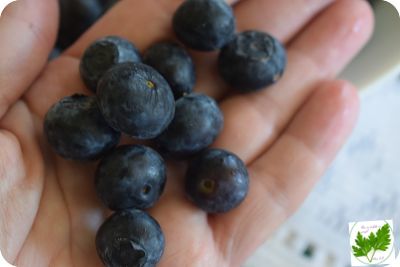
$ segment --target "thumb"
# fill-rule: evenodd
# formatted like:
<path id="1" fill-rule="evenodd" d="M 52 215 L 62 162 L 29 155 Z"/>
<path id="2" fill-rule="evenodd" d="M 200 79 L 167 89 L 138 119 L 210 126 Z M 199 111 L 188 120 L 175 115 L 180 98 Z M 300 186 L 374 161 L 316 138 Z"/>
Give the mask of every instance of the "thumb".
<path id="1" fill-rule="evenodd" d="M 11 105 L 17 101 L 35 79 L 46 64 L 49 53 L 53 45 L 55 40 L 58 23 L 57 1 L 53 0 L 19 0 L 13 2 L 6 7 L 0 17 L 0 118 L 2 118 Z"/>

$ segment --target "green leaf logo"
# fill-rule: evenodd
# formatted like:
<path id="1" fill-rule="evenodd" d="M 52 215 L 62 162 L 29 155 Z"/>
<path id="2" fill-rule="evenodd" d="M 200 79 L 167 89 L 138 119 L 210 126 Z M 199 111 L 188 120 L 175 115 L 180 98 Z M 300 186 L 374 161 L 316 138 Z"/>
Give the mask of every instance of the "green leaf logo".
<path id="1" fill-rule="evenodd" d="M 388 223 L 387 223 L 378 229 L 376 233 L 371 232 L 368 238 L 364 237 L 359 231 L 355 240 L 356 246 L 352 246 L 353 254 L 356 257 L 366 257 L 369 262 L 371 263 L 376 252 L 379 251 L 386 251 L 389 247 L 391 243 L 390 232 L 390 228 Z"/>

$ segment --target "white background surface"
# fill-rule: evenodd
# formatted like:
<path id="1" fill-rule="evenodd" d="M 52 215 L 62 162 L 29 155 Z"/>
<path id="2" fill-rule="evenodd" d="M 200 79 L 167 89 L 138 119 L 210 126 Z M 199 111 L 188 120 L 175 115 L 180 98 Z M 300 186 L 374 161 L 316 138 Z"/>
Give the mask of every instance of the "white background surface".
<path id="1" fill-rule="evenodd" d="M 12 0 L 0 0 L 0 15 L 1 13 L 6 6 L 10 3 L 14 1 Z"/>

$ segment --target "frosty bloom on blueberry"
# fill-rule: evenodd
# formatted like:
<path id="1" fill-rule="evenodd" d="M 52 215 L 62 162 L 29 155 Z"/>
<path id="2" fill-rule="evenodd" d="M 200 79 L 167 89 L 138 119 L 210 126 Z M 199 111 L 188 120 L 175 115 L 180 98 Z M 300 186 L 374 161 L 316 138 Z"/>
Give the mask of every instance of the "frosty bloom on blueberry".
<path id="1" fill-rule="evenodd" d="M 223 115 L 216 102 L 211 98 L 203 94 L 192 93 L 181 98 L 176 103 L 176 109 L 175 116 L 168 128 L 156 139 L 157 144 L 159 145 L 160 149 L 172 156 L 182 158 L 186 156 L 190 156 L 195 154 L 211 145 L 217 137 L 221 131 L 223 126 Z"/>
<path id="2" fill-rule="evenodd" d="M 235 31 L 236 23 L 232 8 L 223 0 L 186 0 L 176 11 L 173 18 L 173 28 L 179 40 L 190 48 L 203 51 L 213 51 L 221 48 L 233 38 Z"/>
<path id="3" fill-rule="evenodd" d="M 175 102 L 173 94 L 170 87 L 165 79 L 155 70 L 151 67 L 140 63 L 123 63 L 115 66 L 105 73 L 99 84 L 97 91 L 97 95 L 100 109 L 106 120 L 113 128 L 117 130 L 139 139 L 152 139 L 159 135 L 169 124 L 173 118 L 175 111 Z"/>
<path id="4" fill-rule="evenodd" d="M 97 40 L 90 45 L 85 51 L 80 63 L 80 73 L 83 80 L 89 89 L 96 92 L 99 80 L 100 80 L 107 70 L 119 63 L 130 62 L 140 62 L 141 58 L 137 48 L 129 41 L 120 37 L 114 36 L 108 36 Z"/>
<path id="5" fill-rule="evenodd" d="M 101 114 L 95 97 L 76 94 L 72 96 L 64 98 L 50 108 L 45 117 L 44 124 L 44 132 L 53 150 L 63 157 L 68 159 L 81 160 L 88 160 L 97 159 L 117 145 L 120 137 L 120 133 L 111 128 L 106 122 Z"/>
<path id="6" fill-rule="evenodd" d="M 165 239 L 160 226 L 150 215 L 140 210 L 130 209 L 131 210 L 120 211 L 115 213 L 104 222 L 98 231 L 96 237 L 96 246 L 98 254 L 100 258 L 106 267 L 125 267 L 129 266 L 140 267 L 154 267 L 161 258 L 164 251 Z"/>
<path id="7" fill-rule="evenodd" d="M 249 179 L 247 169 L 242 160 L 232 153 L 221 149 L 209 149 L 202 152 L 196 159 L 192 161 L 187 171 L 185 186 L 187 196 L 192 201 L 200 208 L 209 213 L 222 213 L 227 212 L 238 206 L 244 199 L 248 193 L 249 183 Z"/>
<path id="8" fill-rule="evenodd" d="M 117 148 L 102 159 L 96 172 L 95 179 L 96 190 L 98 195 L 106 206 L 114 210 L 121 210 L 131 208 L 146 209 L 152 207 L 163 192 L 166 180 L 166 169 L 164 161 L 158 153 L 152 149 L 148 147 L 137 145 L 126 145 Z"/>
<path id="9" fill-rule="evenodd" d="M 220 74 L 229 85 L 244 92 L 255 91 L 271 85 L 279 80 L 285 70 L 287 58 L 285 49 L 279 41 L 270 35 L 259 31 L 247 31 L 239 34 L 221 50 L 219 57 L 218 64 Z"/>
<path id="10" fill-rule="evenodd" d="M 173 92 L 176 100 L 184 95 L 191 93 L 195 84 L 196 77 L 194 64 L 190 56 L 184 48 L 175 43 L 169 42 L 161 42 L 153 45 L 147 50 L 144 56 L 143 62 L 148 65 L 156 69 L 168 82 Z"/>

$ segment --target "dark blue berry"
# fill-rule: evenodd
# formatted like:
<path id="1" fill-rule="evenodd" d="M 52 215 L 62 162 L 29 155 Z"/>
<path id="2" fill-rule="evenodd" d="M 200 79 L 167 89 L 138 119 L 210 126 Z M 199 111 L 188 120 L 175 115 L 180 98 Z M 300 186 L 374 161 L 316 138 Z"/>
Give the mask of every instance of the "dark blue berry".
<path id="1" fill-rule="evenodd" d="M 114 36 L 108 36 L 95 41 L 86 49 L 81 60 L 80 67 L 80 73 L 83 80 L 89 89 L 96 92 L 99 80 L 101 79 L 107 70 L 120 63 L 129 62 L 140 62 L 141 58 L 137 48 L 129 41 L 120 37 Z"/>
<path id="2" fill-rule="evenodd" d="M 60 48 L 56 47 L 54 47 L 52 51 L 50 53 L 48 59 L 51 60 L 52 60 L 60 56 L 62 52 Z"/>
<path id="3" fill-rule="evenodd" d="M 59 22 L 60 22 L 56 46 L 62 50 L 70 46 L 93 24 L 114 4 L 119 0 L 59 0 Z"/>
<path id="4" fill-rule="evenodd" d="M 280 79 L 284 72 L 287 60 L 285 49 L 279 41 L 270 35 L 262 32 L 254 31 L 247 31 L 237 35 L 234 39 L 221 50 L 218 63 L 220 72 L 225 81 L 231 86 L 244 92 L 259 90 L 276 82 Z"/>
<path id="5" fill-rule="evenodd" d="M 100 2 L 105 0 L 59 0 L 60 20 L 57 42 L 57 46 L 63 49 L 67 48 L 77 40 L 98 18 L 100 18 L 104 11 L 102 6 Z"/>
<path id="6" fill-rule="evenodd" d="M 183 157 L 192 155 L 208 147 L 216 138 L 222 129 L 223 125 L 223 115 L 216 102 L 211 98 L 205 95 L 192 93 L 181 98 L 176 102 L 176 109 L 175 116 L 171 123 L 168 127 L 156 140 L 161 150 L 172 156 L 179 157 Z"/>
<path id="7" fill-rule="evenodd" d="M 244 199 L 248 193 L 249 185 L 249 179 L 247 170 L 245 164 L 235 155 L 227 151 L 219 149 L 209 149 L 202 152 L 195 160 L 191 162 L 186 175 L 186 182 L 185 186 L 187 197 L 199 207 L 209 213 L 222 213 L 227 212 L 238 206 Z"/>
<path id="8" fill-rule="evenodd" d="M 106 267 L 125 267 L 129 266 L 136 267 L 154 267 L 159 261 L 164 251 L 165 239 L 161 229 L 156 220 L 146 213 L 142 211 L 135 209 L 116 212 L 104 222 L 97 232 L 96 239 L 96 246 L 97 252 Z"/>
<path id="9" fill-rule="evenodd" d="M 99 84 L 97 94 L 100 108 L 107 122 L 114 128 L 138 139 L 151 139 L 159 135 L 169 124 L 173 118 L 175 110 L 175 102 L 173 94 L 166 80 L 155 70 L 151 67 L 140 63 L 123 63 L 112 68 L 104 75 Z"/>
<path id="10" fill-rule="evenodd" d="M 179 40 L 186 45 L 191 48 L 203 51 L 211 51 L 219 49 L 231 40 L 234 36 L 236 23 L 232 8 L 223 0 L 186 0 L 176 11 L 173 18 L 173 28 Z"/>
<path id="11" fill-rule="evenodd" d="M 44 126 L 44 131 L 48 141 L 51 146 L 58 154 L 67 159 L 82 160 L 86 160 L 97 159 L 112 149 L 118 142 L 121 134 L 117 132 L 108 125 L 101 114 L 95 96 L 74 95 L 62 99 L 50 108 L 45 117 Z"/>
<path id="12" fill-rule="evenodd" d="M 184 95 L 191 93 L 195 84 L 196 77 L 194 64 L 191 58 L 184 48 L 174 43 L 163 42 L 152 45 L 146 52 L 143 59 L 144 63 L 153 67 L 167 80 L 173 92 L 176 100 Z"/>
<path id="13" fill-rule="evenodd" d="M 99 0 L 100 2 L 100 6 L 101 4 L 104 13 L 119 1 L 117 0 Z"/>
<path id="14" fill-rule="evenodd" d="M 163 192 L 166 180 L 166 169 L 164 161 L 158 153 L 151 148 L 139 145 L 129 145 L 119 147 L 103 158 L 98 167 L 96 172 L 95 179 L 96 190 L 98 195 L 107 207 L 114 210 L 119 210 L 131 208 L 146 209 L 153 206 Z"/>

